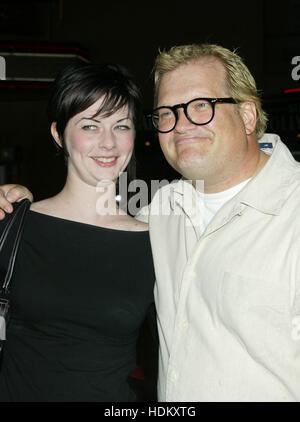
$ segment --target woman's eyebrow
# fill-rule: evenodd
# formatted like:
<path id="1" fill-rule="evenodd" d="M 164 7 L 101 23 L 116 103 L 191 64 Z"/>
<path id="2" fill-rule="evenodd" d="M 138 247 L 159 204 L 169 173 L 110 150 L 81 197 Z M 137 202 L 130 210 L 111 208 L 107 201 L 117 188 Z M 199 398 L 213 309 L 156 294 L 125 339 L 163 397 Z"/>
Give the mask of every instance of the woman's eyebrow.
<path id="1" fill-rule="evenodd" d="M 91 120 L 98 123 L 100 123 L 102 122 L 92 117 L 83 117 L 79 119 L 76 123 L 77 125 L 80 121 L 85 120 Z M 130 116 L 127 116 L 125 117 L 118 120 L 117 119 L 117 123 L 118 123 L 124 120 L 132 120 Z"/>
<path id="2" fill-rule="evenodd" d="M 82 120 L 90 120 L 94 121 L 98 123 L 100 123 L 100 121 L 91 117 L 83 117 L 79 119 L 76 123 L 76 124 L 80 122 Z"/>
<path id="3" fill-rule="evenodd" d="M 117 119 L 117 123 L 118 123 L 124 120 L 131 120 L 131 117 L 129 116 L 127 116 L 125 117 L 118 120 Z"/>

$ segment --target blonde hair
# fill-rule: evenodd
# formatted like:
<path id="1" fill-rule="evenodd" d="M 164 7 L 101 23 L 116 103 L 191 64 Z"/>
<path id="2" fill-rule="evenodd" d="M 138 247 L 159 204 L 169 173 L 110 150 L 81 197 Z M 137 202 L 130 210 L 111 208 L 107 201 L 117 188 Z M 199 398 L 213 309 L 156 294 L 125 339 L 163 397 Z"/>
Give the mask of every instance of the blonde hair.
<path id="1" fill-rule="evenodd" d="M 253 102 L 256 107 L 257 116 L 256 133 L 258 140 L 263 135 L 266 129 L 267 121 L 267 114 L 263 111 L 259 93 L 257 89 L 255 81 L 252 75 L 240 56 L 237 55 L 235 51 L 230 51 L 229 49 L 213 44 L 192 44 L 188 45 L 175 46 L 165 51 L 160 51 L 155 61 L 154 68 L 154 103 L 157 104 L 158 95 L 161 79 L 166 72 L 173 71 L 181 65 L 204 58 L 216 58 L 223 64 L 226 74 L 226 86 L 229 96 L 234 98 L 239 103 L 249 101 Z"/>

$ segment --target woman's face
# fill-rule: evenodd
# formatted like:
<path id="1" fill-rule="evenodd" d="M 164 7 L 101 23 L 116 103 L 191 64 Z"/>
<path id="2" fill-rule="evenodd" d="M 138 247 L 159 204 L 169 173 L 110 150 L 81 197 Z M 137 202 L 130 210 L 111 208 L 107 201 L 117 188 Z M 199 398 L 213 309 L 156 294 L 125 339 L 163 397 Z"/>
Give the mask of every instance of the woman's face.
<path id="1" fill-rule="evenodd" d="M 90 107 L 72 117 L 68 122 L 64 133 L 65 147 L 69 155 L 68 160 L 68 176 L 76 177 L 88 184 L 95 187 L 100 180 L 116 181 L 119 175 L 127 166 L 132 154 L 134 145 L 135 130 L 131 114 L 126 106 L 108 117 L 101 115 L 94 115 L 101 106 L 103 99 L 102 97 Z M 55 122 L 51 127 L 51 131 L 56 141 L 61 145 L 57 135 Z"/>

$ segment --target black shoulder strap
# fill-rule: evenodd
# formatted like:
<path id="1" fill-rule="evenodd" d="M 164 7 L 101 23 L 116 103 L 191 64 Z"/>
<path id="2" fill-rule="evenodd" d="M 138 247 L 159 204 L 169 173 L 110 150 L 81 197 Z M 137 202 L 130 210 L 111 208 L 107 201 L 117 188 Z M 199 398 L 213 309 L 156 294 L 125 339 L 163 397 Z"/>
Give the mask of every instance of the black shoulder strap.
<path id="1" fill-rule="evenodd" d="M 3 231 L 0 240 L 0 254 L 2 250 L 10 230 L 15 222 L 16 230 L 16 234 L 14 239 L 13 244 L 12 250 L 10 255 L 7 269 L 3 284 L 1 290 L 6 294 L 8 294 L 11 279 L 19 245 L 23 228 L 23 224 L 25 215 L 31 204 L 28 199 L 23 199 L 20 203 Z"/>

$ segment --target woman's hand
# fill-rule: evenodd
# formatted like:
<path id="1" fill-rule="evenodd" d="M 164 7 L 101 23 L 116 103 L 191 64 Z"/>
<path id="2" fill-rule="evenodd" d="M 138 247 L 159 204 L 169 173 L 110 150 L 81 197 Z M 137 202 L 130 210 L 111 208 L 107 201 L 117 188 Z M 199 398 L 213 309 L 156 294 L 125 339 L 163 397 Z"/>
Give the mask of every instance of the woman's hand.
<path id="1" fill-rule="evenodd" d="M 23 200 L 21 199 L 28 198 L 32 203 L 33 197 L 31 192 L 24 186 L 16 184 L 6 184 L 1 186 L 0 187 L 0 220 L 3 220 L 5 217 L 5 212 L 10 213 L 13 211 L 12 203 Z"/>

